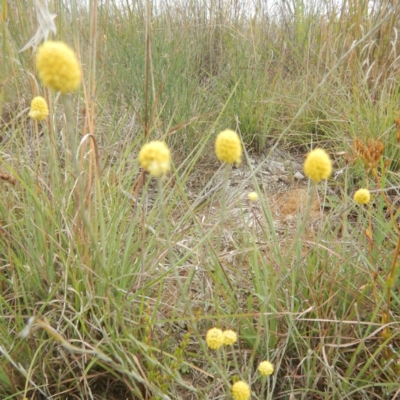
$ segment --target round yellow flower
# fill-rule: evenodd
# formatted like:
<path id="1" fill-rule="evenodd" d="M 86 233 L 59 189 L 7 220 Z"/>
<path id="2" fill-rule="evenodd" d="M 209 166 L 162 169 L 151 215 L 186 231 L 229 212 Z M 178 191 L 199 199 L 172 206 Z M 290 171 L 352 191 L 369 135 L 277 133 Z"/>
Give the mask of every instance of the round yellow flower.
<path id="1" fill-rule="evenodd" d="M 258 370 L 262 376 L 263 375 L 268 376 L 273 374 L 274 370 L 274 368 L 273 364 L 268 361 L 263 361 L 259 364 L 258 369 Z"/>
<path id="2" fill-rule="evenodd" d="M 81 71 L 78 60 L 75 53 L 68 45 L 63 42 L 50 40 L 45 42 L 38 48 L 37 55 L 37 67 L 39 76 L 45 86 L 57 91 L 64 93 L 73 92 L 79 88 L 81 80 Z"/>
<path id="3" fill-rule="evenodd" d="M 308 153 L 304 165 L 304 172 L 306 176 L 316 183 L 320 182 L 322 180 L 327 179 L 331 175 L 332 171 L 332 163 L 329 156 L 323 149 L 318 148 Z"/>
<path id="4" fill-rule="evenodd" d="M 221 329 L 215 328 L 211 328 L 207 333 L 206 338 L 206 342 L 208 347 L 215 350 L 216 349 L 220 348 L 224 343 L 224 335 Z"/>
<path id="5" fill-rule="evenodd" d="M 170 171 L 170 164 L 171 156 L 170 151 L 168 147 L 165 142 L 159 141 L 151 141 L 143 146 L 139 153 L 139 161 L 142 167 L 148 171 L 152 176 L 156 177 L 160 177 L 164 175 Z"/>
<path id="6" fill-rule="evenodd" d="M 257 201 L 258 199 L 258 194 L 255 192 L 252 192 L 248 193 L 248 199 L 251 201 Z"/>
<path id="7" fill-rule="evenodd" d="M 241 142 L 239 137 L 237 133 L 228 129 L 223 131 L 218 134 L 215 143 L 215 149 L 216 155 L 219 160 L 228 164 L 237 163 L 235 164 L 240 164 L 241 160 L 242 150 Z"/>
<path id="8" fill-rule="evenodd" d="M 363 204 L 364 205 L 369 203 L 370 201 L 370 193 L 368 189 L 360 189 L 356 191 L 354 195 L 354 201 L 359 204 Z"/>
<path id="9" fill-rule="evenodd" d="M 48 106 L 46 100 L 42 97 L 38 96 L 33 98 L 31 102 L 31 106 L 29 114 L 29 118 L 30 117 L 35 120 L 44 120 L 49 114 Z"/>
<path id="10" fill-rule="evenodd" d="M 223 332 L 224 340 L 224 345 L 233 345 L 237 340 L 237 335 L 234 331 L 230 330 L 227 330 Z"/>
<path id="11" fill-rule="evenodd" d="M 232 396 L 234 400 L 246 400 L 250 399 L 251 393 L 250 388 L 248 384 L 242 381 L 239 381 L 232 385 Z"/>

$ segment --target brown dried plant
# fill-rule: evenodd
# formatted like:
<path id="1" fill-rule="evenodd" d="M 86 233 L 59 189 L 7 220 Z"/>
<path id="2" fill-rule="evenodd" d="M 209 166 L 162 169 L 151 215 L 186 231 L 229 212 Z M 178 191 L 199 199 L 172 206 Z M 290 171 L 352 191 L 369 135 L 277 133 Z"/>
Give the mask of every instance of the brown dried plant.
<path id="1" fill-rule="evenodd" d="M 396 126 L 397 133 L 396 134 L 396 139 L 399 144 L 400 140 L 400 116 L 399 118 L 395 118 L 394 122 Z"/>
<path id="2" fill-rule="evenodd" d="M 364 162 L 366 166 L 366 174 L 371 173 L 374 178 L 379 189 L 382 189 L 379 176 L 377 170 L 378 165 L 382 157 L 385 147 L 382 141 L 378 139 L 372 139 L 364 143 L 356 136 L 353 143 L 353 147 L 356 158 L 361 158 Z M 392 206 L 389 201 L 384 191 L 380 191 L 383 197 L 389 211 L 391 219 L 393 220 Z M 386 168 L 388 164 L 386 161 L 383 165 L 383 173 L 385 173 Z"/>
<path id="3" fill-rule="evenodd" d="M 357 156 L 362 158 L 370 170 L 376 169 L 381 158 L 385 147 L 382 141 L 378 139 L 369 140 L 365 145 L 359 138 L 355 138 L 353 145 L 354 150 Z"/>
<path id="4" fill-rule="evenodd" d="M 0 172 L 0 180 L 2 180 L 7 182 L 13 185 L 17 184 L 16 183 L 16 179 L 10 175 Z"/>

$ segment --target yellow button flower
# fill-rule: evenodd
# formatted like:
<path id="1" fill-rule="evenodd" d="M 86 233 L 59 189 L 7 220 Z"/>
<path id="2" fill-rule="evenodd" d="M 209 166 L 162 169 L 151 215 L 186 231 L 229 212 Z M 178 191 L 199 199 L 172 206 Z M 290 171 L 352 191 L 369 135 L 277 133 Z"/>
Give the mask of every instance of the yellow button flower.
<path id="1" fill-rule="evenodd" d="M 332 163 L 329 156 L 323 149 L 318 148 L 308 153 L 304 165 L 304 172 L 306 176 L 316 183 L 320 182 L 322 180 L 327 179 L 331 175 L 332 171 Z"/>
<path id="2" fill-rule="evenodd" d="M 49 114 L 48 106 L 46 100 L 42 97 L 38 96 L 33 98 L 31 102 L 31 106 L 29 114 L 29 118 L 30 117 L 35 120 L 44 120 Z"/>
<path id="3" fill-rule="evenodd" d="M 241 160 L 242 150 L 241 142 L 239 137 L 237 133 L 228 129 L 223 131 L 218 134 L 215 143 L 215 149 L 216 155 L 219 160 L 228 164 L 237 163 L 235 164 L 240 164 Z"/>
<path id="4" fill-rule="evenodd" d="M 142 167 L 148 171 L 152 176 L 156 177 L 160 177 L 164 175 L 170 171 L 170 164 L 171 156 L 170 151 L 168 147 L 165 142 L 161 141 L 151 141 L 143 146 L 139 153 L 139 161 Z"/>
<path id="5" fill-rule="evenodd" d="M 75 53 L 68 45 L 63 42 L 50 40 L 45 42 L 38 48 L 37 55 L 37 67 L 39 76 L 45 86 L 57 91 L 64 93 L 73 92 L 79 88 L 81 80 L 81 71 L 78 60 Z"/>
<path id="6" fill-rule="evenodd" d="M 224 345 L 233 345 L 237 340 L 237 335 L 234 331 L 230 330 L 227 330 L 223 332 L 224 340 Z"/>
<path id="7" fill-rule="evenodd" d="M 234 400 L 246 400 L 250 399 L 251 393 L 250 388 L 248 384 L 242 381 L 239 381 L 232 385 L 232 396 Z"/>
<path id="8" fill-rule="evenodd" d="M 356 191 L 354 195 L 354 201 L 359 204 L 363 204 L 364 205 L 369 203 L 370 201 L 370 194 L 369 190 L 365 189 L 360 189 Z"/>
<path id="9" fill-rule="evenodd" d="M 259 364 L 258 368 L 258 372 L 259 371 L 261 375 L 268 376 L 273 374 L 274 370 L 274 366 L 268 361 L 263 361 Z"/>
<path id="10" fill-rule="evenodd" d="M 211 328 L 207 333 L 206 338 L 206 342 L 208 347 L 215 350 L 216 349 L 220 348 L 224 343 L 224 335 L 221 329 L 215 328 Z"/>
<path id="11" fill-rule="evenodd" d="M 248 193 L 248 199 L 251 201 L 257 201 L 258 199 L 258 194 L 255 192 L 252 192 Z"/>

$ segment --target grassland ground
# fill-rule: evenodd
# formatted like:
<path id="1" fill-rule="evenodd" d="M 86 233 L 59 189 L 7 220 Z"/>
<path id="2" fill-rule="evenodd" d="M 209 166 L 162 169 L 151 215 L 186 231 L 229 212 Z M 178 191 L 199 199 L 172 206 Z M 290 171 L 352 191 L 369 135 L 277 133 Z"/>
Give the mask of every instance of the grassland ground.
<path id="1" fill-rule="evenodd" d="M 304 2 L 299 0 L 272 5 L 261 2 L 253 9 L 248 1 L 136 2 L 20 1 L 13 3 L 3 0 L 0 5 L 1 16 L 0 91 L 0 398 L 5 400 L 68 399 L 226 399 L 242 400 L 255 399 L 325 400 L 348 399 L 400 399 L 400 299 L 398 290 L 399 224 L 399 150 L 400 136 L 399 101 L 400 45 L 398 40 L 400 3 L 383 0 L 372 5 L 365 0 Z M 42 72 L 37 47 L 48 38 L 69 44 L 73 56 L 65 60 L 72 68 L 61 68 L 63 80 L 79 64 L 72 79 L 54 88 Z M 240 137 L 241 163 L 233 166 L 215 155 L 215 136 L 229 127 Z M 303 160 L 314 148 L 325 148 L 334 169 L 306 177 Z M 172 163 L 144 164 L 137 158 L 144 144 L 157 139 L 158 150 L 172 156 Z M 49 108 L 34 110 L 32 99 L 40 96 Z M 269 360 L 274 371 L 260 368 L 260 363 Z M 213 328 L 217 328 L 213 342 L 206 335 Z M 45 73 L 53 74 L 50 61 Z"/>

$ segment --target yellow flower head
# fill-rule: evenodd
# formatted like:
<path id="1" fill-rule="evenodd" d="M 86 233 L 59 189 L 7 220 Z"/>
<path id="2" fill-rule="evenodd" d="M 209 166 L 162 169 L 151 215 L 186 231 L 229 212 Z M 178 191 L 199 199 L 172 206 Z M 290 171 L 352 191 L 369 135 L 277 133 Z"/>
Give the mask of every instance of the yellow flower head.
<path id="1" fill-rule="evenodd" d="M 261 375 L 268 376 L 273 374 L 274 370 L 274 366 L 268 361 L 263 361 L 259 364 L 258 368 L 258 372 L 259 371 Z"/>
<path id="2" fill-rule="evenodd" d="M 250 388 L 248 384 L 242 381 L 239 381 L 232 385 L 232 396 L 234 400 L 246 400 L 250 399 L 251 393 Z"/>
<path id="3" fill-rule="evenodd" d="M 332 163 L 329 156 L 323 149 L 318 148 L 311 151 L 307 156 L 304 165 L 304 172 L 306 176 L 316 183 L 320 182 L 322 180 L 327 179 L 331 175 L 332 171 Z"/>
<path id="4" fill-rule="evenodd" d="M 233 345 L 237 340 L 237 335 L 234 331 L 230 330 L 227 330 L 223 332 L 224 341 L 224 345 Z"/>
<path id="5" fill-rule="evenodd" d="M 207 333 L 206 338 L 206 342 L 208 347 L 215 350 L 216 349 L 220 348 L 224 343 L 224 336 L 223 331 L 217 328 L 211 328 Z"/>
<path id="6" fill-rule="evenodd" d="M 216 155 L 219 160 L 228 164 L 237 163 L 235 164 L 240 164 L 241 160 L 242 150 L 241 142 L 239 137 L 237 133 L 228 129 L 223 131 L 218 134 L 215 143 L 215 149 Z"/>
<path id="7" fill-rule="evenodd" d="M 29 114 L 29 118 L 30 117 L 35 120 L 44 120 L 49 114 L 48 106 L 46 101 L 43 97 L 37 96 L 39 97 L 34 97 L 31 102 L 31 106 Z"/>
<path id="8" fill-rule="evenodd" d="M 359 204 L 363 204 L 364 205 L 369 203 L 370 199 L 370 193 L 368 189 L 360 189 L 356 191 L 354 195 L 354 201 Z"/>
<path id="9" fill-rule="evenodd" d="M 255 192 L 252 192 L 248 193 L 248 199 L 251 201 L 257 201 L 258 199 L 258 194 Z"/>
<path id="10" fill-rule="evenodd" d="M 37 55 L 37 67 L 40 78 L 45 86 L 57 91 L 64 93 L 73 92 L 79 88 L 81 80 L 81 71 L 78 60 L 75 53 L 68 45 L 63 42 L 50 40 L 45 42 L 38 48 Z"/>
<path id="11" fill-rule="evenodd" d="M 142 167 L 148 171 L 152 176 L 156 177 L 160 177 L 164 175 L 170 171 L 171 154 L 169 149 L 165 142 L 161 141 L 151 141 L 143 146 L 139 153 L 139 161 Z"/>

